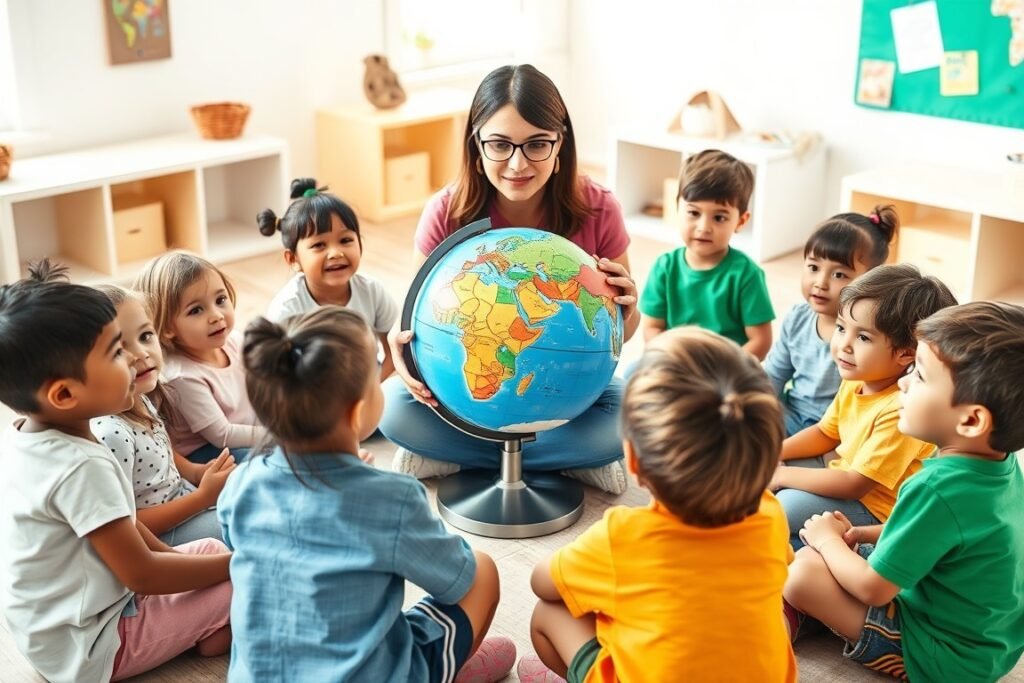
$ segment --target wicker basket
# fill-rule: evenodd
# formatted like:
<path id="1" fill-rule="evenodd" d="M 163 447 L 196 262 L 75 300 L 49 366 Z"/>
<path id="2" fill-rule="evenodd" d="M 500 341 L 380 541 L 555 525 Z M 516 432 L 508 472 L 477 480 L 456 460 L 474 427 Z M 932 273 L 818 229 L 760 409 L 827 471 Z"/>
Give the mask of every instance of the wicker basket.
<path id="1" fill-rule="evenodd" d="M 0 181 L 5 180 L 8 176 L 13 158 L 13 149 L 10 145 L 0 144 Z"/>
<path id="2" fill-rule="evenodd" d="M 240 136 L 251 109 L 249 105 L 235 102 L 222 102 L 193 106 L 190 111 L 201 136 L 207 139 L 227 139 L 236 138 Z"/>

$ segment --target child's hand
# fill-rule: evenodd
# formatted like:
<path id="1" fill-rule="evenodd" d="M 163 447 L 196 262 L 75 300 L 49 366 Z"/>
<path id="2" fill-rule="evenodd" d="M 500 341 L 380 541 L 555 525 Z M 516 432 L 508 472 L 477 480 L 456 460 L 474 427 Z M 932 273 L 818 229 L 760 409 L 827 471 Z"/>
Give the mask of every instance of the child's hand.
<path id="1" fill-rule="evenodd" d="M 773 493 L 774 493 L 783 488 L 786 488 L 784 481 L 786 467 L 781 461 L 777 466 L 775 471 L 768 485 L 768 490 Z"/>
<path id="2" fill-rule="evenodd" d="M 858 528 L 853 525 L 843 513 L 837 510 L 832 513 L 838 521 L 839 521 L 845 526 L 845 530 L 842 535 L 843 539 L 851 549 L 856 549 L 857 545 L 861 542 L 859 537 Z"/>
<path id="3" fill-rule="evenodd" d="M 235 460 L 226 447 L 216 459 L 208 463 L 199 484 L 197 493 L 203 496 L 209 506 L 215 505 L 218 498 L 226 483 L 228 477 L 236 466 Z"/>
<path id="4" fill-rule="evenodd" d="M 594 257 L 600 270 L 608 274 L 606 281 L 609 285 L 622 289 L 622 294 L 613 298 L 615 303 L 623 306 L 623 321 L 628 320 L 637 312 L 638 292 L 636 284 L 624 266 L 607 258 L 598 258 L 595 253 Z"/>
<path id="5" fill-rule="evenodd" d="M 820 548 L 827 542 L 836 539 L 845 541 L 844 534 L 850 527 L 849 521 L 844 517 L 838 518 L 834 512 L 826 512 L 822 514 L 816 514 L 806 521 L 803 528 L 798 535 L 805 544 L 820 552 Z"/>
<path id="6" fill-rule="evenodd" d="M 429 406 L 437 406 L 438 404 L 425 384 L 413 378 L 410 374 L 405 362 L 403 352 L 406 345 L 410 343 L 413 337 L 413 332 L 409 330 L 400 331 L 395 328 L 388 336 L 388 340 L 391 351 L 391 357 L 394 364 L 395 372 L 400 376 L 414 399 L 419 402 Z"/>
<path id="7" fill-rule="evenodd" d="M 371 452 L 361 447 L 358 451 L 357 455 L 360 460 L 370 466 L 374 466 L 375 462 L 375 456 Z"/>

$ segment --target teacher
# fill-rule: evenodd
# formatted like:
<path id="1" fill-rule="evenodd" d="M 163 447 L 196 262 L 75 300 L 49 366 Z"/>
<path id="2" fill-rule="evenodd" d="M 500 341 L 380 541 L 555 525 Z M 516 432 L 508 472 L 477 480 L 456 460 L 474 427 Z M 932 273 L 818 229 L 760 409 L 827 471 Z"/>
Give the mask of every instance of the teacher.
<path id="1" fill-rule="evenodd" d="M 456 182 L 435 194 L 423 210 L 416 230 L 414 260 L 418 267 L 447 236 L 475 220 L 489 217 L 493 228 L 533 227 L 563 236 L 598 258 L 598 267 L 607 274 L 607 282 L 623 292 L 613 300 L 623 307 L 625 340 L 629 339 L 638 328 L 637 288 L 629 274 L 628 243 L 621 207 L 611 192 L 578 173 L 574 133 L 564 101 L 553 82 L 531 65 L 499 67 L 484 78 L 474 97 L 467 122 L 462 163 Z M 499 446 L 470 436 L 447 424 L 427 406 L 438 405 L 429 389 L 410 375 L 403 361 L 402 347 L 412 339 L 412 331 L 395 329 L 389 337 L 397 374 L 383 385 L 387 401 L 379 430 L 397 446 L 392 469 L 421 479 L 452 474 L 463 468 L 499 468 Z M 523 445 L 523 469 L 560 472 L 615 495 L 625 491 L 628 481 L 618 424 L 623 383 L 615 377 L 595 403 L 575 419 L 559 427 L 537 434 L 537 440 Z"/>

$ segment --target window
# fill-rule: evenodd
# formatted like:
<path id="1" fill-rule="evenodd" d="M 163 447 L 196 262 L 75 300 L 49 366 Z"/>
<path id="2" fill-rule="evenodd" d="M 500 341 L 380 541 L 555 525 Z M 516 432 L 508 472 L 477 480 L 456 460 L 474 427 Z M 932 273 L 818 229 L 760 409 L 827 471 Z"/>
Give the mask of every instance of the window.
<path id="1" fill-rule="evenodd" d="M 475 62 L 511 62 L 515 54 L 515 46 L 532 42 L 522 32 L 536 30 L 540 35 L 547 29 L 542 26 L 524 27 L 522 0 L 433 0 L 427 3 L 420 0 L 385 0 L 385 41 L 386 53 L 394 70 L 401 73 L 405 72 L 438 68 Z"/>

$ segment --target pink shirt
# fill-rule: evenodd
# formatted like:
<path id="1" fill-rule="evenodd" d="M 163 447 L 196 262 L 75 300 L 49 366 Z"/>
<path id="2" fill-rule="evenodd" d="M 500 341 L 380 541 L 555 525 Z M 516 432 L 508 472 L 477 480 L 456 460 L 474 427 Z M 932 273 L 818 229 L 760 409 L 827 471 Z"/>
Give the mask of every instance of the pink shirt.
<path id="1" fill-rule="evenodd" d="M 621 206 L 612 193 L 583 175 L 581 179 L 584 201 L 594 214 L 584 222 L 581 229 L 569 239 L 588 253 L 611 259 L 617 258 L 625 253 L 630 241 L 625 228 Z M 428 255 L 448 236 L 447 220 L 451 194 L 450 188 L 446 187 L 434 195 L 429 201 L 422 212 L 415 235 L 415 246 L 423 255 Z M 488 211 L 493 228 L 514 227 L 507 219 L 498 212 L 496 202 L 492 200 Z"/>
<path id="2" fill-rule="evenodd" d="M 245 375 L 240 353 L 240 339 L 232 333 L 223 347 L 229 361 L 228 367 L 220 368 L 196 361 L 180 354 L 167 354 L 164 372 L 169 398 L 180 420 L 168 420 L 168 429 L 173 447 L 181 454 L 187 455 L 208 443 L 218 447 L 251 447 L 265 434 L 248 399 L 245 384 Z"/>

